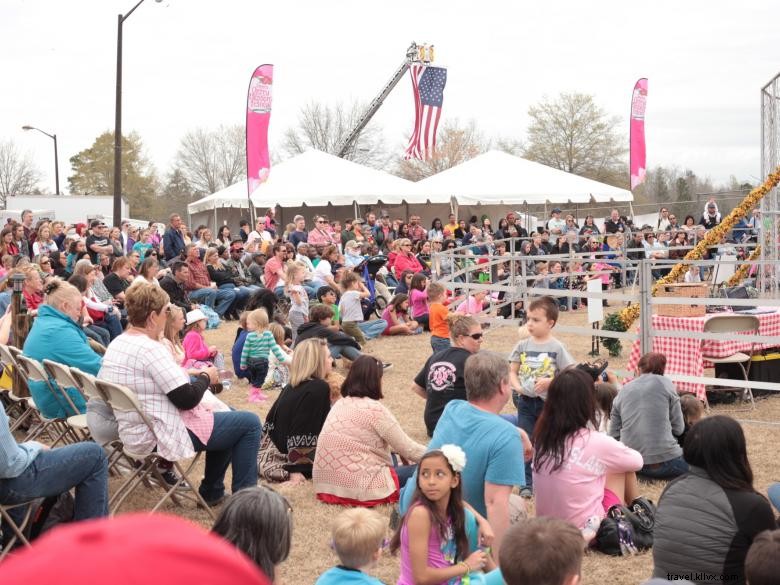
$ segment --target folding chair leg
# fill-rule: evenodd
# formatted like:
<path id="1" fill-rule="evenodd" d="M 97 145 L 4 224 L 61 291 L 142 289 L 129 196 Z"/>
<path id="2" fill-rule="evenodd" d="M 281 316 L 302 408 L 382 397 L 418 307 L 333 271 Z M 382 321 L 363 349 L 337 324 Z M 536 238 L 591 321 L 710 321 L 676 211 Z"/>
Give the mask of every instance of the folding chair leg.
<path id="1" fill-rule="evenodd" d="M 153 513 L 158 510 L 169 498 L 176 501 L 176 492 L 180 485 L 187 484 L 189 485 L 196 502 L 205 509 L 212 519 L 216 519 L 215 513 L 207 503 L 189 477 L 189 473 L 191 472 L 201 455 L 199 452 L 191 462 L 185 471 L 178 462 L 173 462 L 174 469 L 179 473 L 179 480 L 175 485 L 170 487 L 164 496 L 152 510 Z"/>
<path id="2" fill-rule="evenodd" d="M 7 511 L 8 509 L 22 506 L 0 506 L 0 517 L 10 528 L 14 534 L 0 552 L 0 560 L 2 560 L 12 549 L 18 540 L 23 545 L 28 547 L 31 545 L 23 533 L 23 531 L 30 519 L 32 511 L 32 502 L 21 504 L 27 507 L 25 515 L 20 525 L 17 525 L 16 523 Z"/>
<path id="3" fill-rule="evenodd" d="M 146 477 L 152 471 L 148 460 L 143 462 L 141 466 L 135 470 L 109 500 L 109 515 L 113 517 L 127 498 L 138 486 Z"/>

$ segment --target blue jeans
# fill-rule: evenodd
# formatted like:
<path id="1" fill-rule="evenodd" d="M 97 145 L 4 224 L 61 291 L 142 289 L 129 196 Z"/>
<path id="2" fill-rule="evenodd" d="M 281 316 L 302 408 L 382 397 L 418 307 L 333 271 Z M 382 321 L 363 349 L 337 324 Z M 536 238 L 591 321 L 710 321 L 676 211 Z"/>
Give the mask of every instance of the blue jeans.
<path id="1" fill-rule="evenodd" d="M 111 341 L 111 337 L 107 329 L 93 324 L 83 328 L 85 335 L 89 338 L 99 343 L 105 347 L 107 347 Z"/>
<path id="2" fill-rule="evenodd" d="M 336 344 L 328 346 L 331 355 L 333 359 L 337 359 L 343 356 L 351 361 L 355 360 L 363 354 L 359 350 L 352 346 L 348 345 L 334 345 Z"/>
<path id="3" fill-rule="evenodd" d="M 380 336 L 384 332 L 387 327 L 387 321 L 380 319 L 370 321 L 361 321 L 355 322 L 367 340 L 373 339 Z"/>
<path id="4" fill-rule="evenodd" d="M 250 297 L 257 289 L 243 286 L 237 286 L 230 284 L 224 284 L 219 287 L 218 291 L 233 291 L 235 297 L 230 309 L 233 310 L 242 310 L 246 305 Z"/>
<path id="5" fill-rule="evenodd" d="M 682 456 L 660 463 L 654 464 L 645 464 L 643 468 L 637 474 L 649 478 L 658 479 L 673 478 L 688 472 L 690 468 Z"/>
<path id="6" fill-rule="evenodd" d="M 76 492 L 74 514 L 74 521 L 108 516 L 108 462 L 102 447 L 93 442 L 84 442 L 40 452 L 28 467 L 16 478 L 0 479 L 0 502 L 7 504 L 23 503 L 41 497 L 56 496 L 74 487 Z M 24 508 L 19 508 L 9 512 L 15 520 L 20 520 L 24 513 Z"/>
<path id="7" fill-rule="evenodd" d="M 532 439 L 535 426 L 544 406 L 544 400 L 537 397 L 533 398 L 513 393 L 513 399 L 518 410 L 517 421 L 517 426 L 526 432 L 530 439 Z M 532 462 L 525 462 L 525 486 L 531 489 L 533 488 L 532 467 Z"/>
<path id="8" fill-rule="evenodd" d="M 232 493 L 244 488 L 258 485 L 257 457 L 261 435 L 261 425 L 258 415 L 244 411 L 214 412 L 214 425 L 210 438 L 205 445 L 191 432 L 189 433 L 196 452 L 206 451 L 206 458 L 204 478 L 198 491 L 207 502 L 217 501 L 225 494 L 224 477 L 228 467 L 232 462 Z"/>
<path id="9" fill-rule="evenodd" d="M 451 344 L 449 339 L 431 335 L 430 342 L 431 346 L 434 353 L 450 348 Z"/>
<path id="10" fill-rule="evenodd" d="M 189 292 L 189 297 L 192 302 L 205 304 L 216 311 L 222 317 L 228 310 L 234 301 L 236 296 L 235 290 L 206 288 L 194 290 Z"/>
<path id="11" fill-rule="evenodd" d="M 773 506 L 780 512 L 780 483 L 773 483 L 768 489 L 768 497 Z"/>
<path id="12" fill-rule="evenodd" d="M 119 315 L 112 312 L 106 315 L 103 320 L 97 323 L 98 326 L 108 331 L 111 341 L 123 333 L 123 329 Z"/>

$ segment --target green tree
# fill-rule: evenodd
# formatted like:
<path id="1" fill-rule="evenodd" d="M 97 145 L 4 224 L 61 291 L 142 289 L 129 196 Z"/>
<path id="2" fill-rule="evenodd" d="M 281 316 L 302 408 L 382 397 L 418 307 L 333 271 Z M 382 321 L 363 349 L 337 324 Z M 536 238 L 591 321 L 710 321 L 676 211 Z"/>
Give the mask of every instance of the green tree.
<path id="1" fill-rule="evenodd" d="M 122 191 L 129 204 L 131 217 L 151 218 L 156 210 L 156 194 L 161 190 L 154 167 L 145 156 L 141 137 L 135 132 L 122 137 Z M 68 179 L 70 192 L 74 195 L 113 195 L 114 167 L 114 133 L 104 131 L 91 146 L 71 157 L 70 162 L 74 172 Z"/>
<path id="2" fill-rule="evenodd" d="M 545 99 L 538 104 L 530 107 L 528 113 L 531 120 L 528 129 L 527 145 L 524 154 L 525 158 L 562 170 L 604 182 L 624 186 L 627 181 L 626 156 L 627 151 L 625 138 L 618 131 L 619 117 L 609 115 L 594 102 L 593 96 L 579 93 L 561 93 L 556 100 Z"/>

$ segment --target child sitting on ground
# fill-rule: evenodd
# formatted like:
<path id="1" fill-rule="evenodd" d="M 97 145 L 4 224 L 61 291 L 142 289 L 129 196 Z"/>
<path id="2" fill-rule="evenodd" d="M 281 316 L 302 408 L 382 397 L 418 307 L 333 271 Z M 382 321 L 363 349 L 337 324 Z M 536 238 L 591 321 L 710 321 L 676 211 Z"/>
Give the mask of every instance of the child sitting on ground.
<path id="1" fill-rule="evenodd" d="M 559 314 L 558 303 L 551 297 L 545 296 L 534 299 L 529 305 L 527 316 L 527 322 L 524 327 L 530 336 L 520 341 L 513 350 L 509 358 L 510 366 L 510 384 L 513 390 L 513 400 L 518 410 L 518 426 L 532 438 L 536 423 L 541 413 L 548 388 L 554 375 L 575 362 L 562 343 L 553 337 L 552 330 L 557 322 Z M 530 462 L 526 462 L 526 486 L 521 489 L 521 495 L 529 498 L 532 494 L 532 475 Z"/>
<path id="2" fill-rule="evenodd" d="M 488 294 L 488 290 L 479 290 L 468 296 L 462 303 L 461 302 L 455 310 L 458 313 L 470 315 L 475 315 L 479 313 L 483 310 L 485 300 Z"/>
<path id="3" fill-rule="evenodd" d="M 361 345 L 366 341 L 380 336 L 387 327 L 387 322 L 382 319 L 370 321 L 365 321 L 361 300 L 370 297 L 370 293 L 356 272 L 347 272 L 342 279 L 341 285 L 344 291 L 339 306 L 342 318 L 342 327 L 343 331 L 354 337 Z"/>
<path id="4" fill-rule="evenodd" d="M 381 556 L 387 525 L 386 520 L 375 511 L 363 508 L 355 508 L 344 511 L 337 516 L 332 527 L 332 546 L 339 559 L 339 565 L 328 570 L 317 579 L 315 585 L 332 585 L 353 584 L 382 585 L 381 581 L 363 572 L 374 566 Z"/>
<path id="5" fill-rule="evenodd" d="M 462 494 L 461 473 L 466 464 L 466 455 L 458 445 L 447 444 L 438 449 L 427 452 L 418 463 L 414 498 L 391 542 L 390 549 L 393 554 L 401 550 L 401 570 L 397 585 L 413 585 L 417 583 L 457 583 L 474 572 L 493 569 L 494 565 L 489 555 L 479 547 L 472 551 L 472 544 L 476 539 L 469 538 L 476 528 L 476 522 L 472 512 L 464 506 Z"/>
<path id="6" fill-rule="evenodd" d="M 246 338 L 240 360 L 240 368 L 249 370 L 250 380 L 250 394 L 248 400 L 252 402 L 259 402 L 267 399 L 261 388 L 265 381 L 269 366 L 269 356 L 271 351 L 280 362 L 288 362 L 292 360 L 279 346 L 269 329 L 269 322 L 267 313 L 265 309 L 257 309 L 250 312 L 247 318 L 247 327 L 250 332 Z"/>
<path id="7" fill-rule="evenodd" d="M 451 346 L 450 339 L 450 331 L 447 318 L 450 313 L 446 305 L 446 289 L 439 283 L 432 282 L 428 286 L 428 294 L 430 303 L 429 308 L 429 322 L 431 333 L 430 343 L 433 351 L 435 353 L 441 350 L 447 349 Z"/>
<path id="8" fill-rule="evenodd" d="M 584 552 L 582 536 L 579 530 L 571 524 L 558 518 L 536 517 L 512 526 L 505 534 L 499 554 L 499 563 L 501 575 L 506 585 L 526 585 L 536 583 L 543 583 L 551 585 L 577 585 L 580 580 L 581 568 Z"/>
<path id="9" fill-rule="evenodd" d="M 237 378 L 249 380 L 249 371 L 240 367 L 240 359 L 246 338 L 249 332 L 247 329 L 247 321 L 248 311 L 242 311 L 239 317 L 239 327 L 237 328 L 236 335 L 232 349 L 231 354 L 234 372 Z"/>
<path id="10" fill-rule="evenodd" d="M 409 287 L 409 294 L 410 304 L 412 311 L 412 318 L 422 325 L 426 331 L 430 331 L 429 320 L 429 307 L 430 299 L 426 287 L 428 283 L 428 279 L 426 275 L 420 272 L 413 275 Z"/>
<path id="11" fill-rule="evenodd" d="M 341 318 L 340 315 L 340 311 L 338 303 L 338 292 L 329 286 L 323 286 L 317 289 L 317 298 L 319 302 L 328 306 L 332 309 L 333 315 L 331 328 L 336 331 L 341 330 L 340 323 Z"/>
<path id="12" fill-rule="evenodd" d="M 618 391 L 617 387 L 613 384 L 609 382 L 595 382 L 595 388 L 596 408 L 597 430 L 604 433 L 608 432 L 610 417 L 613 403 Z"/>
<path id="13" fill-rule="evenodd" d="M 195 309 L 187 313 L 186 318 L 185 334 L 182 343 L 184 351 L 184 360 L 181 365 L 187 368 L 201 368 L 214 365 L 219 371 L 224 369 L 224 358 L 215 345 L 207 346 L 203 334 L 207 324 L 207 316 L 199 309 Z"/>
<path id="14" fill-rule="evenodd" d="M 387 322 L 387 327 L 382 335 L 410 335 L 422 333 L 422 327 L 409 316 L 409 302 L 408 295 L 401 293 L 395 295 L 382 314 L 382 319 Z"/>
<path id="15" fill-rule="evenodd" d="M 289 382 L 290 375 L 289 370 L 289 362 L 280 361 L 272 351 L 269 355 L 269 364 L 268 371 L 262 388 L 266 391 L 283 389 Z M 272 334 L 277 344 L 288 356 L 292 361 L 292 350 L 285 345 L 285 334 L 284 327 L 275 322 L 269 325 L 268 329 Z"/>
<path id="16" fill-rule="evenodd" d="M 684 446 L 684 442 L 688 432 L 693 425 L 703 418 L 704 410 L 704 404 L 694 394 L 688 393 L 680 395 L 680 404 L 685 424 L 683 433 L 677 437 L 678 442 L 681 447 Z"/>

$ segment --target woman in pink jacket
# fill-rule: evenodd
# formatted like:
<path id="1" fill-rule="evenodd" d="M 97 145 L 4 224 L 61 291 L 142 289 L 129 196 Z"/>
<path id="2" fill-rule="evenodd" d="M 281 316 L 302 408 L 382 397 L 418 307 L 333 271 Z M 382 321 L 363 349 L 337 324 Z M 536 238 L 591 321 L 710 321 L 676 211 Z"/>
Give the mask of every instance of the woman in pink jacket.
<path id="1" fill-rule="evenodd" d="M 424 272 L 424 268 L 414 254 L 412 244 L 409 239 L 398 240 L 398 252 L 393 264 L 394 272 L 399 275 L 406 270 L 410 270 L 414 273 Z"/>
<path id="2" fill-rule="evenodd" d="M 536 425 L 533 440 L 534 444 L 533 481 L 537 516 L 557 517 L 572 523 L 582 530 L 587 541 L 593 538 L 600 523 L 612 505 L 632 502 L 638 495 L 636 471 L 643 467 L 642 455 L 603 433 L 597 431 L 594 382 L 591 376 L 579 369 L 569 368 L 556 375 L 549 387 L 542 413 Z"/>

